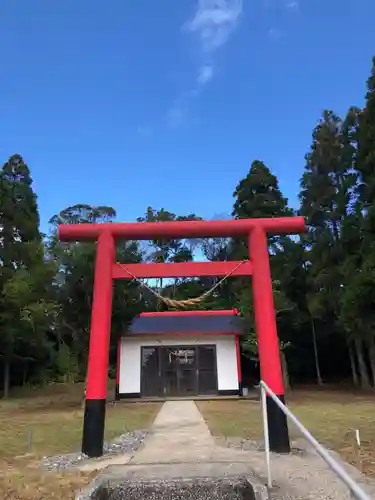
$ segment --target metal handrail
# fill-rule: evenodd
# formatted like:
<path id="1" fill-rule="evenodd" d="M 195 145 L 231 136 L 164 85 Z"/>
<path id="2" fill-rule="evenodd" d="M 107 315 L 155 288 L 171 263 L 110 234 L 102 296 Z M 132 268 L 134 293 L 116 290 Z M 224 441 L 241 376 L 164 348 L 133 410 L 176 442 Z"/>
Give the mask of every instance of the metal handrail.
<path id="1" fill-rule="evenodd" d="M 294 424 L 307 440 L 315 449 L 319 455 L 344 483 L 358 500 L 372 500 L 363 490 L 348 474 L 344 469 L 329 453 L 310 433 L 299 421 L 295 415 L 290 411 L 264 381 L 260 382 L 262 404 L 263 424 L 265 445 L 265 449 L 267 469 L 267 475 L 268 487 L 272 488 L 272 482 L 270 458 L 269 433 L 268 426 L 266 396 L 268 394 L 283 412 Z"/>

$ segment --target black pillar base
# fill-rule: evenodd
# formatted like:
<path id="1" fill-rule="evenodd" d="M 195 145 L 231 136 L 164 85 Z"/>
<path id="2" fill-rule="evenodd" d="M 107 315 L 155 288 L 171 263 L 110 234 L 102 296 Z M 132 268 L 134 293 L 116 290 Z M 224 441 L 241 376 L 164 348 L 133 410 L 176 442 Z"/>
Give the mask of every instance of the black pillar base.
<path id="1" fill-rule="evenodd" d="M 82 452 L 89 457 L 99 457 L 103 455 L 104 430 L 105 420 L 106 399 L 88 399 L 85 403 L 84 422 L 83 429 Z"/>
<path id="2" fill-rule="evenodd" d="M 290 445 L 287 421 L 287 417 L 270 396 L 267 395 L 266 399 L 267 405 L 267 412 L 269 433 L 270 449 L 272 452 L 281 453 L 290 453 L 291 450 Z M 278 395 L 279 399 L 285 404 L 285 400 L 284 395 Z"/>
<path id="3" fill-rule="evenodd" d="M 120 400 L 119 389 L 119 384 L 116 383 L 115 390 L 115 399 L 116 401 Z"/>
<path id="4" fill-rule="evenodd" d="M 239 382 L 239 396 L 243 396 L 243 383 L 241 382 Z"/>

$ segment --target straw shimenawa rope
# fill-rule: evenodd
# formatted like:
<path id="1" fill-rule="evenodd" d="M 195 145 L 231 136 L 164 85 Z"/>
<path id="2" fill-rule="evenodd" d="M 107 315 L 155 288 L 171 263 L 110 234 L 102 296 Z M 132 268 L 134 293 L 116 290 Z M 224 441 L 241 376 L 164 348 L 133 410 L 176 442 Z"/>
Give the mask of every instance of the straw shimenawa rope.
<path id="1" fill-rule="evenodd" d="M 168 307 L 183 308 L 200 304 L 204 300 L 213 293 L 213 291 L 217 288 L 241 266 L 245 262 L 248 260 L 243 260 L 236 265 L 231 271 L 220 280 L 209 290 L 205 292 L 197 298 L 188 299 L 184 300 L 176 300 L 168 298 L 163 296 L 157 292 L 126 269 L 125 265 L 119 264 L 129 275 L 143 287 L 150 291 L 154 295 L 159 299 L 165 303 Z"/>

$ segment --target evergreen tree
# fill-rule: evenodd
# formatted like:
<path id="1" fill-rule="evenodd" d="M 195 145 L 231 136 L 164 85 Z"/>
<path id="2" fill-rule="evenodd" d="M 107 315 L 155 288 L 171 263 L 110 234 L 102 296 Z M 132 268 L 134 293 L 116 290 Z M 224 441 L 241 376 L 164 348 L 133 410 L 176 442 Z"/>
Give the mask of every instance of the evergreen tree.
<path id="1" fill-rule="evenodd" d="M 268 167 L 261 161 L 256 160 L 252 162 L 251 167 L 246 177 L 239 182 L 234 192 L 235 201 L 232 214 L 234 218 L 248 218 L 269 217 L 290 216 L 294 214 L 288 207 L 287 199 L 281 193 L 276 176 L 272 174 Z"/>
<path id="2" fill-rule="evenodd" d="M 313 330 L 317 324 L 317 331 L 337 332 L 343 329 L 340 320 L 343 294 L 346 286 L 347 278 L 343 264 L 348 256 L 345 239 L 353 219 L 357 216 L 356 207 L 357 201 L 356 190 L 358 175 L 355 169 L 356 144 L 358 117 L 358 110 L 352 107 L 343 121 L 331 111 L 324 111 L 323 116 L 313 132 L 313 141 L 310 152 L 306 156 L 306 166 L 301 182 L 301 214 L 307 217 L 309 232 L 306 241 L 306 250 L 308 254 L 308 306 Z M 358 358 L 362 359 L 363 354 L 359 344 L 355 342 Z M 363 385 L 368 384 L 365 370 L 362 374 Z M 351 339 L 349 334 L 346 339 L 349 349 L 351 349 Z"/>
<path id="3" fill-rule="evenodd" d="M 12 274 L 15 268 L 22 263 L 27 262 L 28 256 L 28 251 L 24 250 L 23 243 L 33 241 L 41 241 L 41 236 L 39 230 L 39 215 L 37 205 L 37 199 L 32 187 L 32 180 L 29 169 L 20 155 L 16 154 L 9 158 L 0 171 L 0 224 L 2 237 L 0 249 L 0 259 L 2 267 L 2 275 Z"/>
<path id="4" fill-rule="evenodd" d="M 365 346 L 370 362 L 373 381 L 375 387 L 375 316 L 374 312 L 375 282 L 375 146 L 375 56 L 372 62 L 371 74 L 367 81 L 367 90 L 365 106 L 359 115 L 359 124 L 357 132 L 356 168 L 359 175 L 359 181 L 357 185 L 358 200 L 356 206 L 356 217 L 351 216 L 351 223 L 347 232 L 352 251 L 346 255 L 345 270 L 347 281 L 343 296 L 343 307 L 341 318 L 345 326 L 355 337 L 355 343 L 357 347 L 358 363 L 362 378 L 366 379 L 367 369 L 362 351 Z"/>
<path id="5" fill-rule="evenodd" d="M 293 212 L 288 206 L 288 201 L 280 191 L 277 178 L 263 162 L 257 160 L 252 163 L 248 175 L 238 183 L 233 195 L 235 199 L 232 215 L 236 218 L 263 218 L 292 216 Z M 257 353 L 256 338 L 254 325 L 251 284 L 250 280 L 244 278 L 233 280 L 230 291 L 236 306 L 243 314 L 247 328 L 247 335 L 242 344 L 243 351 L 252 356 Z M 278 281 L 274 281 L 273 285 L 275 306 L 278 324 L 286 311 L 290 311 L 294 306 L 289 300 L 285 292 Z M 230 243 L 229 253 L 240 259 L 249 257 L 247 241 L 235 240 Z M 278 235 L 268 237 L 272 254 L 274 255 L 282 240 Z M 285 381 L 288 386 L 287 366 L 285 354 L 282 349 L 282 362 Z M 280 345 L 283 349 L 288 344 L 288 334 L 284 335 L 279 327 L 279 337 L 282 339 Z"/>
<path id="6" fill-rule="evenodd" d="M 36 317 L 40 317 L 40 310 L 38 306 L 38 293 L 43 294 L 45 283 L 37 282 L 40 288 L 36 292 L 34 273 L 40 272 L 44 265 L 44 254 L 41 244 L 41 235 L 39 231 L 39 216 L 36 196 L 32 188 L 32 180 L 29 169 L 20 155 L 16 154 L 9 158 L 0 171 L 0 226 L 1 230 L 0 251 L 0 325 L 2 333 L 0 341 L 0 346 L 4 369 L 4 395 L 8 395 L 11 362 L 17 354 L 17 350 L 21 343 L 29 345 L 25 338 L 26 315 L 30 321 L 36 321 Z M 11 292 L 11 290 L 20 290 L 19 295 Z M 27 306 L 29 313 L 25 313 Z"/>
<path id="7" fill-rule="evenodd" d="M 367 82 L 367 90 L 365 106 L 359 117 L 358 144 L 357 168 L 360 174 L 360 183 L 359 187 L 360 197 L 363 207 L 366 212 L 366 234 L 372 240 L 375 230 L 375 57 L 374 57 L 370 76 Z"/>
<path id="8" fill-rule="evenodd" d="M 10 363 L 14 361 L 13 368 L 18 368 L 21 362 L 24 380 L 27 372 L 35 378 L 44 380 L 46 366 L 53 355 L 48 333 L 54 327 L 59 310 L 59 306 L 53 300 L 53 296 L 51 292 L 51 284 L 57 267 L 53 261 L 47 262 L 44 258 L 44 246 L 40 243 L 31 242 L 23 244 L 30 253 L 29 267 L 23 266 L 18 267 L 13 274 L 6 282 L 3 289 L 3 294 L 7 308 L 3 314 L 5 336 L 1 344 L 4 349 L 4 353 L 9 353 L 9 363 L 4 365 L 4 396 L 7 397 L 10 383 Z"/>

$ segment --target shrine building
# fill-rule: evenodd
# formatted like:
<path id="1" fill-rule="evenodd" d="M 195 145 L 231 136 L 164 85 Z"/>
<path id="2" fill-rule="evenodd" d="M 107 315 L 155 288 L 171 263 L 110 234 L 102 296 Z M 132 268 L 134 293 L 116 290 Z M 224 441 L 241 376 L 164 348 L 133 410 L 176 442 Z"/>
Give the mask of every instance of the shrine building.
<path id="1" fill-rule="evenodd" d="M 242 320 L 236 310 L 219 310 L 217 311 L 179 311 L 143 313 L 136 317 L 118 342 L 116 392 L 116 399 L 145 398 L 187 398 L 201 396 L 232 396 L 241 395 L 241 385 L 240 336 L 243 331 Z"/>

